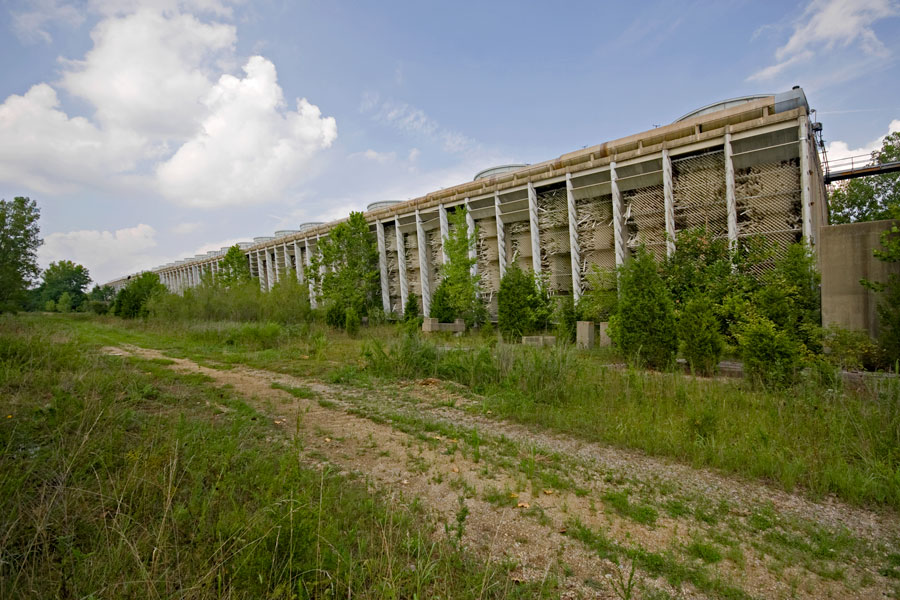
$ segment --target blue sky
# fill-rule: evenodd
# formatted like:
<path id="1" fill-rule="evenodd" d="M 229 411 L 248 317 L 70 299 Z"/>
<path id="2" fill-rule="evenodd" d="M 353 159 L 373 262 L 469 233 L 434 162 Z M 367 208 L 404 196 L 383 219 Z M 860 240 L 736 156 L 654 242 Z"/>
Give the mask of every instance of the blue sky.
<path id="1" fill-rule="evenodd" d="M 33 0 L 0 0 L 0 74 L 0 197 L 31 196 L 42 207 L 42 264 L 66 258 L 85 264 L 97 282 L 308 221 L 338 218 L 375 200 L 406 199 L 468 180 L 480 169 L 506 162 L 539 162 L 573 150 L 668 123 L 695 108 L 724 98 L 804 87 L 834 155 L 872 150 L 888 132 L 900 129 L 900 4 L 895 0 L 827 0 L 796 2 L 525 3 L 521 2 L 231 2 L 227 0 Z"/>

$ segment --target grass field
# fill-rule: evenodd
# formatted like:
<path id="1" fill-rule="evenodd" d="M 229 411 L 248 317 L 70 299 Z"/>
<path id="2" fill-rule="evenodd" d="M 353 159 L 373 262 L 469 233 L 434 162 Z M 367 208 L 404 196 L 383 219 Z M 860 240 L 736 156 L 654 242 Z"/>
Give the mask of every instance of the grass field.
<path id="1" fill-rule="evenodd" d="M 429 342 L 393 326 L 370 328 L 358 340 L 313 324 L 288 327 L 272 324 L 203 323 L 125 323 L 116 319 L 77 318 L 70 321 L 76 333 L 85 343 L 110 344 L 126 341 L 221 365 L 244 364 L 299 376 L 311 376 L 368 385 L 380 379 L 435 377 L 460 382 L 479 398 L 479 411 L 571 435 L 677 459 L 696 466 L 708 466 L 771 482 L 787 490 L 800 490 L 816 499 L 831 494 L 849 502 L 900 508 L 900 380 L 872 378 L 864 389 L 845 389 L 838 378 L 824 379 L 814 373 L 793 389 L 778 391 L 755 390 L 739 380 L 694 378 L 680 373 L 658 373 L 625 368 L 608 348 L 584 353 L 565 346 L 541 350 L 504 345 L 491 336 L 441 337 Z"/>
<path id="2" fill-rule="evenodd" d="M 303 437 L 282 435 L 263 417 L 230 391 L 209 386 L 207 377 L 171 372 L 164 360 L 150 361 L 101 354 L 103 339 L 159 335 L 139 327 L 116 335 L 112 321 L 101 324 L 80 318 L 4 317 L 0 319 L 0 545 L 0 598 L 293 598 L 322 597 L 417 598 L 533 597 L 552 593 L 552 586 L 511 585 L 505 573 L 514 565 L 476 561 L 450 538 L 435 535 L 437 525 L 418 503 L 380 494 L 361 479 L 297 459 Z M 268 345 L 265 332 L 253 342 L 256 352 Z M 182 332 L 170 338 L 190 340 L 191 332 Z"/>

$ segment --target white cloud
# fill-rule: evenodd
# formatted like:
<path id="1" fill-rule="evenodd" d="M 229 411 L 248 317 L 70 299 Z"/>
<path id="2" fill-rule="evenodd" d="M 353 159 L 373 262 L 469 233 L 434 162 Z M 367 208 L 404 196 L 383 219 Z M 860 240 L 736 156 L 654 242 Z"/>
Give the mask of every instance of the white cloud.
<path id="1" fill-rule="evenodd" d="M 478 143 L 462 133 L 444 128 L 422 110 L 406 103 L 399 103 L 387 100 L 382 101 L 378 92 L 365 92 L 360 103 L 360 111 L 364 113 L 371 112 L 373 117 L 377 121 L 388 125 L 402 132 L 434 141 L 440 144 L 444 151 L 451 153 L 462 153 L 477 149 Z"/>
<path id="2" fill-rule="evenodd" d="M 236 40 L 236 31 L 233 26 L 221 23 L 205 23 L 188 14 L 165 14 L 147 9 L 121 17 L 115 16 L 102 20 L 91 33 L 94 46 L 81 61 L 66 61 L 61 84 L 67 91 L 87 101 L 94 107 L 97 121 L 106 128 L 123 128 L 155 140 L 189 136 L 195 131 L 205 112 L 201 101 L 213 84 L 210 76 L 215 62 L 230 54 Z"/>
<path id="3" fill-rule="evenodd" d="M 278 196 L 304 176 L 304 166 L 319 150 L 329 147 L 337 135 L 336 121 L 331 117 L 322 117 L 320 109 L 305 99 L 298 99 L 295 111 L 286 110 L 274 65 L 264 57 L 254 56 L 244 65 L 245 77 L 241 79 L 224 74 L 203 101 L 207 114 L 203 120 L 201 130 L 179 148 L 171 158 L 158 166 L 157 173 L 161 191 L 174 201 L 198 207 L 210 207 L 264 202 Z"/>
<path id="4" fill-rule="evenodd" d="M 52 42 L 52 37 L 47 26 L 54 24 L 59 24 L 76 27 L 82 24 L 85 18 L 83 12 L 76 7 L 59 0 L 32 0 L 29 4 L 27 10 L 20 12 L 11 11 L 13 30 L 18 38 L 25 42 L 31 42 L 42 41 L 46 43 Z"/>
<path id="5" fill-rule="evenodd" d="M 859 148 L 850 148 L 846 142 L 840 141 L 834 141 L 826 144 L 826 152 L 828 160 L 832 163 L 853 157 L 870 156 L 872 152 L 880 149 L 886 136 L 893 133 L 900 132 L 900 119 L 894 119 L 889 125 L 887 134 L 883 135 Z M 839 169 L 844 167 L 839 165 L 833 168 Z"/>
<path id="6" fill-rule="evenodd" d="M 40 264 L 44 265 L 61 260 L 71 260 L 88 268 L 95 282 L 103 283 L 123 274 L 154 267 L 158 265 L 159 258 L 149 254 L 157 245 L 155 228 L 145 224 L 139 224 L 133 227 L 112 231 L 84 230 L 52 233 L 44 238 L 44 243 L 39 249 L 38 255 Z"/>
<path id="7" fill-rule="evenodd" d="M 122 129 L 102 130 L 83 117 L 69 117 L 59 109 L 59 100 L 54 89 L 45 83 L 33 86 L 24 96 L 10 95 L 0 106 L 0 180 L 9 181 L 43 193 L 56 193 L 69 191 L 79 186 L 89 187 L 96 182 L 103 182 L 107 186 L 115 175 L 128 171 L 135 166 L 135 160 L 143 146 L 142 137 Z"/>
<path id="8" fill-rule="evenodd" d="M 196 232 L 198 230 L 202 227 L 203 224 L 199 222 L 183 222 L 178 224 L 172 228 L 172 232 L 179 235 L 184 235 Z"/>
<path id="9" fill-rule="evenodd" d="M 396 159 L 396 152 L 379 152 L 372 149 L 368 149 L 361 153 L 351 155 L 351 157 L 360 156 L 368 160 L 383 164 L 392 161 Z"/>
<path id="10" fill-rule="evenodd" d="M 808 69 L 813 58 L 832 69 L 836 66 L 827 59 L 835 59 L 834 53 L 838 50 L 846 51 L 839 59 L 867 63 L 874 59 L 884 59 L 890 52 L 871 27 L 880 20 L 900 15 L 900 7 L 892 0 L 812 0 L 803 13 L 794 24 L 792 33 L 787 42 L 776 50 L 775 63 L 759 70 L 749 77 L 749 81 L 769 81 L 784 74 L 792 67 L 803 66 Z"/>

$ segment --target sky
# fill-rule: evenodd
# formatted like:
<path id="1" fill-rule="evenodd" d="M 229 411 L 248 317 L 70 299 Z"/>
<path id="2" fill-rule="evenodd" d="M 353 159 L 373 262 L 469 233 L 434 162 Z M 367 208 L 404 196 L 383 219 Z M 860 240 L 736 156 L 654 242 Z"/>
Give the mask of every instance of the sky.
<path id="1" fill-rule="evenodd" d="M 821 123 L 830 157 L 864 154 L 878 147 L 884 135 L 900 129 L 900 0 L 864 0 L 657 2 L 451 2 L 156 0 L 0 0 L 0 198 L 31 197 L 41 209 L 40 265 L 65 259 L 85 265 L 97 283 L 311 221 L 335 220 L 378 200 L 403 200 L 468 181 L 481 169 L 504 163 L 534 163 L 671 122 L 700 106 L 741 95 L 782 92 L 800 84 Z"/>

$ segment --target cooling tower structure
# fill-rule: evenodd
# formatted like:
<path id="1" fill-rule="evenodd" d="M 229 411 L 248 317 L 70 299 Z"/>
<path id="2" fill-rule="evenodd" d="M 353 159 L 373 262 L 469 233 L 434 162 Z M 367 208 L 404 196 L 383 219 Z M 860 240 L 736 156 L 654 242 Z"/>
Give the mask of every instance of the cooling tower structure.
<path id="1" fill-rule="evenodd" d="M 467 213 L 466 227 L 475 238 L 476 271 L 481 277 L 482 296 L 494 315 L 500 279 L 513 261 L 544 276 L 555 294 L 581 296 L 592 269 L 615 269 L 642 244 L 659 259 L 676 251 L 680 232 L 699 226 L 736 246 L 750 236 L 763 236 L 781 250 L 805 238 L 814 247 L 819 227 L 828 223 L 823 173 L 814 145 L 807 101 L 802 89 L 796 88 L 784 93 L 737 98 L 705 106 L 668 125 L 578 150 L 538 164 L 497 166 L 480 172 L 473 180 L 407 201 L 370 203 L 365 216 L 377 238 L 383 310 L 400 315 L 410 293 L 417 296 L 426 315 L 444 257 L 443 241 L 449 232 L 449 215 L 465 206 Z M 339 222 L 302 224 L 297 230 L 283 230 L 270 237 L 257 237 L 249 247 L 243 247 L 251 272 L 265 291 L 284 277 L 296 277 L 301 283 L 320 238 Z M 202 255 L 155 269 L 164 284 L 176 292 L 197 284 L 205 271 L 215 273 L 222 256 Z M 111 283 L 120 288 L 130 276 Z"/>

